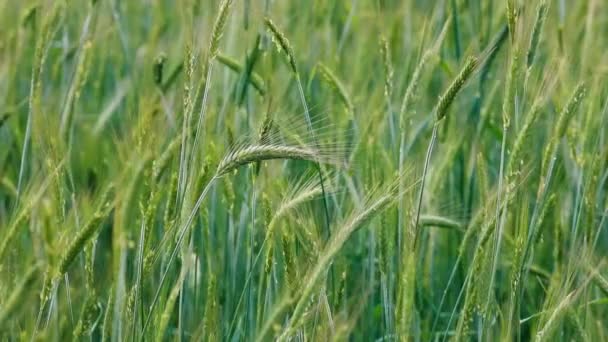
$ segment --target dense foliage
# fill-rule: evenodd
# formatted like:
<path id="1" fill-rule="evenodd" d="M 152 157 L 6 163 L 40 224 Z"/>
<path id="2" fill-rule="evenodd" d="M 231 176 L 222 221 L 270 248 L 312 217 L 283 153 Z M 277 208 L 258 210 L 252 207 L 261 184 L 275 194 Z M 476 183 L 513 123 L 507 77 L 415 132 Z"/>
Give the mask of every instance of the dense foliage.
<path id="1" fill-rule="evenodd" d="M 0 0 L 0 340 L 56 340 L 203 340 L 342 340 L 365 341 L 409 340 L 608 341 L 608 82 L 608 5 L 603 0 L 472 0 L 282 1 L 262 0 L 20 1 Z"/>

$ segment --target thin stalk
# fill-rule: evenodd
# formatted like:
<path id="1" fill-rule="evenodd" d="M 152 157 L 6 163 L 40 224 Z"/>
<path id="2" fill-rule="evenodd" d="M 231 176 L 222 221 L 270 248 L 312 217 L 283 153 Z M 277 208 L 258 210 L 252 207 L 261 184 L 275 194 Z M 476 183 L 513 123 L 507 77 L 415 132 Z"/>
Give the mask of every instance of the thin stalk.
<path id="1" fill-rule="evenodd" d="M 155 294 L 151 305 L 150 306 L 148 316 L 142 329 L 142 337 L 145 332 L 149 324 L 150 324 L 153 312 L 160 296 L 160 293 L 169 271 L 172 263 L 176 256 L 182 242 L 190 225 L 191 225 L 207 194 L 218 177 L 215 176 L 211 178 L 198 198 L 185 223 L 178 234 L 178 238 L 175 247 L 168 260 L 166 269 L 163 273 L 157 290 Z"/>
<path id="2" fill-rule="evenodd" d="M 414 241 L 413 246 L 415 251 L 417 247 L 418 237 L 418 227 L 420 219 L 420 215 L 423 197 L 425 186 L 425 181 L 427 174 L 433 149 L 437 138 L 437 133 L 439 121 L 433 125 L 433 129 L 430 142 L 426 153 L 425 160 L 421 182 L 421 186 L 417 202 L 417 207 L 415 219 L 414 232 Z"/>
<path id="3" fill-rule="evenodd" d="M 322 171 L 322 169 L 318 160 L 314 162 L 319 177 L 322 194 L 323 203 L 325 215 L 325 231 L 326 239 L 329 238 L 330 232 L 330 219 L 329 210 L 327 202 L 326 193 Z M 319 144 L 314 133 L 314 132 L 308 106 L 305 97 L 304 92 L 300 78 L 298 73 L 296 75 L 296 83 L 298 84 L 298 88 L 301 100 L 305 110 L 305 116 L 307 124 L 308 129 L 314 144 L 317 149 L 319 149 Z"/>

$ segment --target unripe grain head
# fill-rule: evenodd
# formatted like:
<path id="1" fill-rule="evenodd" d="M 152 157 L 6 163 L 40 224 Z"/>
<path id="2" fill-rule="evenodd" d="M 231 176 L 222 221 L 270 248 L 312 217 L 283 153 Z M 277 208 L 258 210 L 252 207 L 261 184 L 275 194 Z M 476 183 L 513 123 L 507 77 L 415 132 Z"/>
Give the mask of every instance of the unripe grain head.
<path id="1" fill-rule="evenodd" d="M 297 75 L 298 71 L 296 63 L 295 56 L 293 49 L 289 41 L 286 37 L 282 32 L 270 18 L 266 17 L 265 16 L 264 21 L 267 28 L 270 32 L 272 36 L 273 41 L 279 50 L 283 52 L 293 73 Z"/>
<path id="2" fill-rule="evenodd" d="M 479 64 L 477 57 L 469 57 L 460 72 L 451 84 L 441 96 L 435 109 L 436 119 L 437 122 L 443 119 L 446 115 L 450 107 L 454 101 L 456 96 L 460 91 L 476 69 Z"/>

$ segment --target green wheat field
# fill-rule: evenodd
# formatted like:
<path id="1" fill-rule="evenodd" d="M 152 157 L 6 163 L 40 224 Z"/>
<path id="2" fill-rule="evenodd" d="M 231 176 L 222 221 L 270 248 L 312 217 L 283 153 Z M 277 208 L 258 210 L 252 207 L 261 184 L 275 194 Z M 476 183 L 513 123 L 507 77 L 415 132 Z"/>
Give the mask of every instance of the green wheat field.
<path id="1" fill-rule="evenodd" d="M 608 3 L 604 0 L 309 0 L 0 0 L 0 341 L 608 341 Z"/>

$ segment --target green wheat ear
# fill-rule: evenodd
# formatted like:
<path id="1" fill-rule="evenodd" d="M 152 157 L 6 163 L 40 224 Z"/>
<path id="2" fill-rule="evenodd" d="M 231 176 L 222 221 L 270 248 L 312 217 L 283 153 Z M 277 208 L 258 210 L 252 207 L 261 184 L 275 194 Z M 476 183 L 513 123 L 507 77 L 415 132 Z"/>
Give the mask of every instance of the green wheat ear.
<path id="1" fill-rule="evenodd" d="M 289 41 L 283 33 L 269 17 L 265 17 L 264 22 L 267 28 L 271 32 L 272 39 L 276 46 L 278 50 L 284 54 L 293 73 L 298 75 L 298 70 L 293 49 Z"/>
<path id="2" fill-rule="evenodd" d="M 95 234 L 101 226 L 101 224 L 114 206 L 110 203 L 109 198 L 113 190 L 113 186 L 110 186 L 101 197 L 100 205 L 92 217 L 83 228 L 79 231 L 63 253 L 56 271 L 55 279 L 58 279 L 66 273 L 69 267 L 74 261 L 77 255 L 84 250 L 86 244 Z"/>
<path id="3" fill-rule="evenodd" d="M 210 44 L 209 49 L 209 60 L 213 60 L 217 56 L 219 49 L 220 41 L 223 34 L 224 33 L 227 20 L 230 14 L 230 10 L 234 0 L 222 0 L 219 7 L 219 12 L 217 16 L 213 26 Z"/>
<path id="4" fill-rule="evenodd" d="M 344 106 L 351 114 L 354 110 L 354 106 L 343 83 L 340 80 L 325 64 L 319 63 L 318 65 L 318 69 L 326 82 L 335 90 Z"/>
<path id="5" fill-rule="evenodd" d="M 582 102 L 586 93 L 586 87 L 584 82 L 580 82 L 572 93 L 568 101 L 560 113 L 552 135 L 549 140 L 548 145 L 545 149 L 541 166 L 544 173 L 549 165 L 550 160 L 553 156 L 560 139 L 564 136 L 572 118 L 576 113 L 579 106 Z"/>
<path id="6" fill-rule="evenodd" d="M 439 122 L 446 116 L 449 109 L 456 97 L 456 96 L 460 91 L 476 69 L 479 64 L 477 57 L 469 57 L 466 62 L 464 66 L 461 70 L 457 76 L 446 90 L 440 97 L 437 105 L 435 110 L 436 116 L 436 121 Z"/>
<path id="7" fill-rule="evenodd" d="M 527 56 L 527 67 L 529 68 L 533 65 L 537 52 L 543 27 L 547 16 L 548 10 L 548 6 L 545 0 L 541 0 L 538 6 L 537 11 L 536 17 L 533 28 L 532 32 L 528 51 Z"/>

